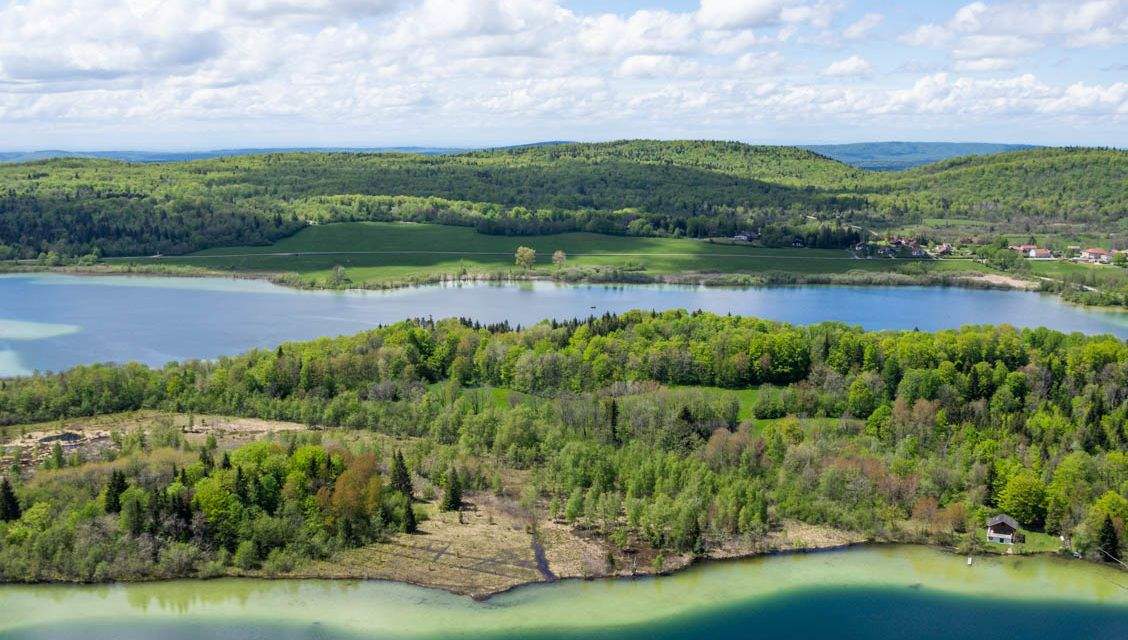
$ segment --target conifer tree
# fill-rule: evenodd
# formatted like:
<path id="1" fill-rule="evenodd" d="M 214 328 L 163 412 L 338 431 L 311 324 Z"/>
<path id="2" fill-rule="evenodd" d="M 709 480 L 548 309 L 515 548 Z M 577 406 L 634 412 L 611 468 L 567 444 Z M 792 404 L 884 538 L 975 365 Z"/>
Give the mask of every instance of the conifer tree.
<path id="1" fill-rule="evenodd" d="M 1106 515 L 1098 537 L 1098 542 L 1100 549 L 1104 552 L 1101 559 L 1107 561 L 1116 561 L 1120 560 L 1120 541 L 1114 524 L 1110 516 Z"/>
<path id="2" fill-rule="evenodd" d="M 984 505 L 991 507 L 996 506 L 996 493 L 995 488 L 996 476 L 995 461 L 990 459 L 987 463 L 986 476 L 984 482 L 985 488 Z"/>
<path id="3" fill-rule="evenodd" d="M 418 532 L 418 525 L 411 500 L 410 499 L 406 501 L 404 514 L 403 529 L 404 533 L 412 534 Z"/>
<path id="4" fill-rule="evenodd" d="M 205 474 L 209 474 L 214 468 L 214 460 L 209 449 L 205 448 L 201 450 L 199 458 L 204 467 Z"/>
<path id="5" fill-rule="evenodd" d="M 11 521 L 21 518 L 22 512 L 18 500 L 10 483 L 6 476 L 0 480 L 0 521 Z"/>
<path id="6" fill-rule="evenodd" d="M 113 470 L 111 474 L 109 481 L 106 488 L 104 507 L 106 513 L 118 513 L 121 509 L 121 496 L 127 487 L 124 473 L 118 470 Z"/>
<path id="7" fill-rule="evenodd" d="M 443 493 L 440 508 L 444 511 L 454 511 L 460 509 L 462 502 L 462 492 L 460 479 L 456 469 L 452 466 L 444 476 Z"/>
<path id="8" fill-rule="evenodd" d="M 611 398 L 609 405 L 609 420 L 611 442 L 617 446 L 622 444 L 618 431 L 618 424 L 619 410 L 617 402 L 615 398 Z"/>
<path id="9" fill-rule="evenodd" d="M 397 450 L 394 454 L 391 475 L 391 481 L 392 487 L 405 495 L 410 500 L 413 496 L 413 490 L 412 481 L 404 459 L 401 452 Z"/>
<path id="10" fill-rule="evenodd" d="M 243 472 L 242 466 L 236 467 L 236 473 L 234 485 L 234 490 L 237 497 L 242 504 L 246 505 L 249 501 L 249 495 L 248 484 L 246 476 Z"/>

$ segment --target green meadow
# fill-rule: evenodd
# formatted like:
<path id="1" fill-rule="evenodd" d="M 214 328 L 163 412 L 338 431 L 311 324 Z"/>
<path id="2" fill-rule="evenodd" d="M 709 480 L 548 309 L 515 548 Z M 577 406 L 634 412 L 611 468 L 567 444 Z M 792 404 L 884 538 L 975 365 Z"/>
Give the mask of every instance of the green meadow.
<path id="1" fill-rule="evenodd" d="M 465 227 L 410 223 L 348 222 L 312 226 L 270 245 L 214 248 L 187 255 L 141 260 L 146 264 L 187 265 L 212 269 L 246 272 L 295 273 L 308 280 L 324 280 L 337 265 L 343 266 L 351 282 L 369 284 L 410 280 L 423 280 L 445 275 L 515 272 L 514 253 L 519 245 L 536 249 L 536 269 L 551 269 L 553 252 L 565 251 L 567 267 L 610 267 L 634 270 L 651 275 L 694 273 L 743 273 L 788 272 L 798 274 L 841 274 L 853 271 L 885 273 L 909 268 L 913 273 L 983 269 L 970 261 L 899 261 L 854 259 L 848 251 L 798 248 L 772 249 L 685 239 L 619 236 L 586 233 L 522 236 L 485 235 Z"/>

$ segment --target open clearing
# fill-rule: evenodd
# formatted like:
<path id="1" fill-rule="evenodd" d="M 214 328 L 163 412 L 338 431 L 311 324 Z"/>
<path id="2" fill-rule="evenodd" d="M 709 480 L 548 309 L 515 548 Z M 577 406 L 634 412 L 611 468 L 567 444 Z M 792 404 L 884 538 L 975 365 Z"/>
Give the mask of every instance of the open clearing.
<path id="1" fill-rule="evenodd" d="M 778 271 L 802 274 L 834 274 L 852 271 L 889 272 L 906 265 L 926 272 L 984 270 L 971 261 L 904 261 L 855 259 L 847 250 L 773 249 L 689 239 L 614 236 L 588 233 L 509 237 L 479 234 L 471 228 L 411 223 L 356 222 L 313 225 L 272 245 L 215 248 L 188 255 L 148 259 L 108 259 L 110 263 L 176 264 L 223 270 L 277 273 L 292 272 L 311 279 L 325 279 L 336 265 L 344 266 L 352 282 L 369 284 L 465 274 L 504 273 L 514 270 L 514 251 L 519 245 L 535 248 L 537 268 L 551 268 L 553 251 L 564 250 L 568 267 L 604 267 L 641 268 L 650 275 L 693 273 L 760 273 Z"/>

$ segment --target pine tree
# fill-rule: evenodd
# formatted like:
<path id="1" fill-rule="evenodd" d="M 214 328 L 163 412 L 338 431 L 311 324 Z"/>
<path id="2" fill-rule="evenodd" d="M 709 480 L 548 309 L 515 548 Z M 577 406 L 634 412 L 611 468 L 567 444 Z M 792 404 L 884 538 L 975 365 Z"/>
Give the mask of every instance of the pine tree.
<path id="1" fill-rule="evenodd" d="M 121 496 L 127 487 L 124 473 L 118 470 L 113 470 L 111 474 L 109 481 L 106 488 L 104 507 L 106 513 L 118 513 L 121 509 Z"/>
<path id="2" fill-rule="evenodd" d="M 405 495 L 410 501 L 413 496 L 413 490 L 412 481 L 404 459 L 400 451 L 397 450 L 394 454 L 391 475 L 391 481 L 392 487 Z"/>
<path id="3" fill-rule="evenodd" d="M 1103 551 L 1101 559 L 1107 561 L 1116 561 L 1120 560 L 1120 541 L 1114 524 L 1110 516 L 1106 515 L 1105 519 L 1099 533 L 1098 541 L 1100 549 Z"/>
<path id="4" fill-rule="evenodd" d="M 996 507 L 996 493 L 995 489 L 996 477 L 996 472 L 994 460 L 989 460 L 987 463 L 986 476 L 984 482 L 985 487 L 984 504 L 989 507 Z"/>
<path id="5" fill-rule="evenodd" d="M 205 448 L 201 450 L 199 458 L 204 467 L 205 474 L 210 474 L 214 467 L 214 460 L 209 449 Z"/>
<path id="6" fill-rule="evenodd" d="M 63 450 L 59 442 L 55 442 L 52 448 L 51 455 L 51 468 L 60 469 L 64 467 L 65 463 Z"/>
<path id="7" fill-rule="evenodd" d="M 229 453 L 225 451 L 222 456 L 221 461 L 220 468 L 227 470 L 232 468 L 232 464 L 230 460 Z"/>
<path id="8" fill-rule="evenodd" d="M 0 521 L 11 521 L 21 518 L 22 512 L 18 500 L 10 483 L 6 476 L 0 480 Z"/>
<path id="9" fill-rule="evenodd" d="M 160 531 L 161 524 L 167 501 L 165 494 L 162 490 L 154 488 L 149 494 L 147 502 L 148 508 L 148 530 L 151 535 L 157 535 Z"/>
<path id="10" fill-rule="evenodd" d="M 460 479 L 456 469 L 452 466 L 445 475 L 443 489 L 444 489 L 440 507 L 444 511 L 454 511 L 460 509 L 462 502 L 462 492 Z"/>
<path id="11" fill-rule="evenodd" d="M 412 503 L 409 498 L 405 505 L 404 511 L 403 532 L 408 534 L 412 534 L 418 532 L 418 526 Z"/>
<path id="12" fill-rule="evenodd" d="M 612 443 L 617 446 L 622 444 L 618 431 L 619 408 L 615 398 L 611 398 L 609 405 L 609 418 L 610 432 Z"/>
<path id="13" fill-rule="evenodd" d="M 143 502 L 144 494 L 139 493 L 138 490 L 134 489 L 123 495 L 124 499 L 121 505 L 120 524 L 122 529 L 126 531 L 132 536 L 138 536 L 144 530 L 145 520 L 145 514 Z"/>
<path id="14" fill-rule="evenodd" d="M 242 467 L 240 466 L 236 468 L 236 473 L 234 485 L 234 491 L 241 504 L 247 505 L 249 501 L 249 494 L 247 478 L 243 472 Z"/>

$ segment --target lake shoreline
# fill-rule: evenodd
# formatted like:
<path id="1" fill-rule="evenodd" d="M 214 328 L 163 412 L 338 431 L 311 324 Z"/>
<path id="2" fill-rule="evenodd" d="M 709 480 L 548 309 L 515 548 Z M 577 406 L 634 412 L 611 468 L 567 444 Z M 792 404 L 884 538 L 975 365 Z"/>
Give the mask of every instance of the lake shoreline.
<path id="1" fill-rule="evenodd" d="M 809 274 L 781 271 L 773 271 L 756 274 L 729 272 L 686 272 L 678 274 L 650 274 L 613 268 L 592 267 L 561 272 L 541 270 L 526 274 L 511 271 L 474 273 L 462 275 L 448 274 L 425 278 L 333 285 L 324 281 L 307 279 L 288 272 L 231 271 L 181 265 L 113 265 L 102 263 L 86 266 L 15 265 L 0 263 L 0 274 L 21 274 L 52 273 L 80 276 L 120 276 L 198 278 L 219 278 L 265 282 L 298 291 L 382 292 L 430 286 L 458 284 L 510 284 L 545 282 L 566 285 L 670 285 L 741 289 L 822 286 L 865 287 L 922 287 L 1031 292 L 1049 295 L 1073 307 L 1103 311 L 1126 311 L 1125 307 L 1114 304 L 1094 304 L 1077 301 L 1068 290 L 1059 290 L 1052 287 L 1056 280 L 1038 281 L 1004 273 L 987 273 L 975 271 L 954 271 L 941 274 L 916 274 L 858 271 L 835 274 Z"/>
<path id="2" fill-rule="evenodd" d="M 0 263 L 0 273 L 32 275 L 38 273 L 53 273 L 81 276 L 137 276 L 191 278 L 220 278 L 263 281 L 296 290 L 313 291 L 386 291 L 434 285 L 455 284 L 550 282 L 560 284 L 649 285 L 675 285 L 726 288 L 764 288 L 798 286 L 935 287 L 953 287 L 977 290 L 1010 290 L 1040 292 L 1040 283 L 1003 274 L 991 274 L 974 271 L 956 271 L 940 274 L 909 274 L 890 272 L 853 271 L 844 273 L 810 274 L 782 271 L 769 271 L 756 274 L 733 272 L 687 272 L 672 274 L 651 274 L 617 268 L 590 267 L 552 271 L 543 269 L 526 272 L 504 271 L 438 275 L 414 279 L 357 283 L 348 281 L 335 285 L 325 281 L 303 278 L 288 272 L 233 271 L 178 265 L 112 265 L 104 263 L 82 266 L 9 265 Z M 1059 292 L 1047 292 L 1060 297 Z"/>
<path id="3" fill-rule="evenodd" d="M 725 556 L 708 555 L 689 557 L 673 566 L 656 571 L 650 569 L 591 576 L 575 575 L 561 575 L 551 580 L 527 580 L 500 588 L 480 591 L 442 586 L 423 580 L 356 575 L 335 575 L 299 570 L 271 575 L 262 571 L 226 573 L 208 576 L 183 576 L 164 578 L 144 578 L 103 582 L 65 580 L 0 581 L 0 586 L 70 586 L 74 587 L 121 586 L 183 582 L 196 582 L 203 583 L 216 580 L 259 580 L 269 582 L 348 582 L 402 585 L 443 592 L 479 603 L 487 603 L 497 597 L 534 587 L 563 583 L 629 582 L 673 577 L 690 570 L 715 565 L 731 565 L 742 561 L 778 557 L 829 554 L 857 549 L 901 547 L 927 549 L 953 556 L 965 556 L 951 547 L 937 543 L 891 540 L 858 540 L 831 544 L 772 548 Z M 981 550 L 969 556 L 977 558 L 997 557 L 1030 558 L 1036 557 L 1075 560 L 1062 554 L 1044 551 L 1009 554 Z M 1082 565 L 1118 569 L 1114 565 L 1085 559 L 1077 559 Z"/>

